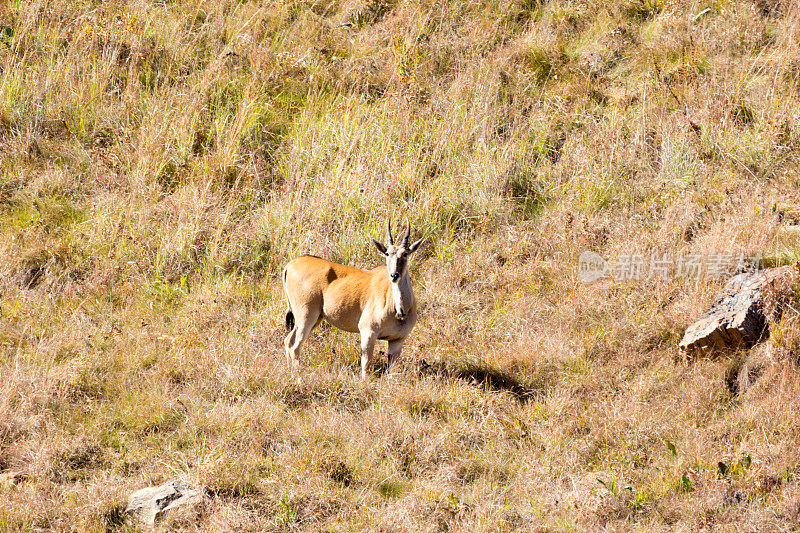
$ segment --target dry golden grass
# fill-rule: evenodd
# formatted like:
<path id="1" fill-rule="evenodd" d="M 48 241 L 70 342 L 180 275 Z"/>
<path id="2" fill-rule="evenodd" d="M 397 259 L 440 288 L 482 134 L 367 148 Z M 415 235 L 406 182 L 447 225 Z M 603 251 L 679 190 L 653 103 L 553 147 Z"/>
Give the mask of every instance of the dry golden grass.
<path id="1" fill-rule="evenodd" d="M 123 530 L 127 494 L 179 476 L 204 490 L 202 506 L 166 517 L 165 529 L 200 530 L 414 531 L 796 529 L 800 526 L 800 333 L 792 310 L 773 327 L 771 343 L 758 348 L 760 378 L 742 395 L 731 382 L 742 354 L 686 360 L 675 349 L 684 327 L 716 297 L 719 281 L 678 279 L 580 284 L 575 273 L 579 252 L 589 248 L 610 259 L 621 254 L 758 253 L 777 265 L 800 257 L 800 114 L 800 10 L 787 0 L 470 1 L 388 0 L 33 2 L 13 0 L 0 5 L 0 530 Z M 287 374 L 282 349 L 284 299 L 277 274 L 288 259 L 305 252 L 366 268 L 379 262 L 368 238 L 379 235 L 388 217 L 406 216 L 431 238 L 411 269 L 422 318 L 405 348 L 398 376 L 359 380 L 356 338 L 322 326 L 306 345 L 302 382 Z"/>

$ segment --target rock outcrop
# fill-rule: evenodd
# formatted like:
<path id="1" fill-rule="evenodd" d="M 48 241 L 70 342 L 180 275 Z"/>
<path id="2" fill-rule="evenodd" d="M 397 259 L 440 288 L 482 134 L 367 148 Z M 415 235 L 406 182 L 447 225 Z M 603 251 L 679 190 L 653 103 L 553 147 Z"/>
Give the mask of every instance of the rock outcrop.
<path id="1" fill-rule="evenodd" d="M 176 508 L 196 504 L 201 500 L 202 496 L 200 492 L 181 480 L 174 480 L 159 486 L 141 489 L 130 495 L 126 513 L 133 517 L 144 527 L 152 528 L 160 515 Z"/>
<path id="2" fill-rule="evenodd" d="M 723 296 L 696 321 L 687 328 L 679 347 L 688 354 L 721 350 L 733 350 L 750 347 L 768 335 L 767 327 L 768 323 L 767 319 L 781 292 L 797 277 L 797 267 L 783 266 L 749 273 L 738 274 L 725 285 Z"/>

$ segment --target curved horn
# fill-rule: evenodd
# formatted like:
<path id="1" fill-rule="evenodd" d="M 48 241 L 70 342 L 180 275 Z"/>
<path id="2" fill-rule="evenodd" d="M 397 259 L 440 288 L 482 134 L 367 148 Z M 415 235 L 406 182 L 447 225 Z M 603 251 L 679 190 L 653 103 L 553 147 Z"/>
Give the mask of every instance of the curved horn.
<path id="1" fill-rule="evenodd" d="M 410 227 L 408 219 L 406 217 L 405 222 L 406 222 L 405 229 L 402 235 L 402 246 L 408 248 L 409 244 L 410 231 Z"/>
<path id="2" fill-rule="evenodd" d="M 391 219 L 389 219 L 387 223 L 387 243 L 388 245 L 392 245 L 394 244 L 392 235 L 391 224 Z"/>

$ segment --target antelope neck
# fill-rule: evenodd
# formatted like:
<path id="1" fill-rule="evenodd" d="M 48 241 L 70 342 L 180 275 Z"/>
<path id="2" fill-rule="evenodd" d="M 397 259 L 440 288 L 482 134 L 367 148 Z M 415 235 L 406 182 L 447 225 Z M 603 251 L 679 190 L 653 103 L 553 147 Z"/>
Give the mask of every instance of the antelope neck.
<path id="1" fill-rule="evenodd" d="M 390 281 L 393 305 L 396 317 L 402 319 L 407 315 L 412 306 L 414 301 L 414 297 L 410 282 L 406 271 L 397 282 L 391 282 Z"/>

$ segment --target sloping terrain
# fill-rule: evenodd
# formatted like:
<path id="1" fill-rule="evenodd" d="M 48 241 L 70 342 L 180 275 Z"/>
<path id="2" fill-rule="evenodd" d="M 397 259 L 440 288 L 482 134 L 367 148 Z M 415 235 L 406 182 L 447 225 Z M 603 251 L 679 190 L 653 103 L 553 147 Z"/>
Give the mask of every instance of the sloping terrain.
<path id="1" fill-rule="evenodd" d="M 676 348 L 684 328 L 714 300 L 733 263 L 697 275 L 619 276 L 584 285 L 577 277 L 578 255 L 589 249 L 606 259 L 655 258 L 760 256 L 771 266 L 800 260 L 800 9 L 787 0 L 619 1 L 538 0 L 12 1 L 0 5 L 0 530 L 131 530 L 123 515 L 128 495 L 139 488 L 182 477 L 204 491 L 203 505 L 167 516 L 163 528 L 187 530 L 417 531 L 795 529 L 800 527 L 800 335 L 795 300 L 754 353 L 760 362 L 746 391 L 735 383 L 744 353 L 686 358 Z M 397 225 L 405 217 L 430 239 L 410 266 L 421 319 L 405 347 L 397 375 L 360 379 L 356 336 L 321 326 L 305 346 L 302 381 L 288 373 L 283 352 L 285 302 L 278 273 L 287 260 L 305 252 L 367 269 L 380 262 L 369 238 L 382 236 L 388 217 Z"/>

